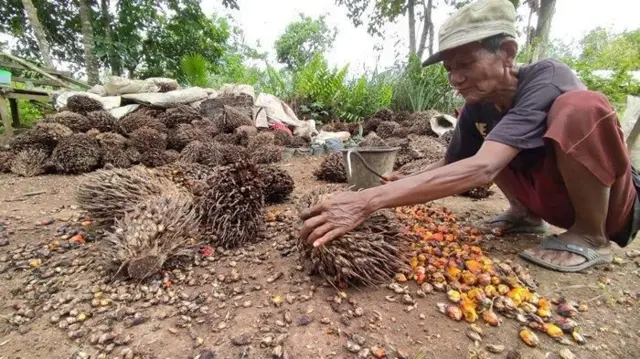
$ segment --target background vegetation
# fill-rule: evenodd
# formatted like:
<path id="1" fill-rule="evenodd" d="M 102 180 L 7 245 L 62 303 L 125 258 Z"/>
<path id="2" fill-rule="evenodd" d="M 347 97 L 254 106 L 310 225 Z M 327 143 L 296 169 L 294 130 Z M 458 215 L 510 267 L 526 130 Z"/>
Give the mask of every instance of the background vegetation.
<path id="1" fill-rule="evenodd" d="M 409 20 L 409 47 L 392 68 L 352 76 L 348 65 L 338 68 L 328 65 L 325 55 L 332 47 L 337 31 L 326 24 L 325 16 L 314 18 L 301 14 L 298 20 L 287 25 L 271 51 L 279 63 L 269 63 L 267 55 L 245 44 L 241 30 L 230 19 L 205 15 L 198 0 L 62 0 L 53 2 L 41 0 L 8 0 L 0 10 L 0 32 L 13 38 L 9 43 L 0 43 L 0 50 L 8 51 L 46 66 L 68 69 L 94 83 L 113 75 L 141 78 L 156 76 L 174 77 L 185 85 L 217 87 L 225 83 L 243 83 L 253 85 L 257 91 L 271 93 L 290 103 L 300 116 L 325 121 L 336 118 L 351 122 L 361 120 L 384 108 L 410 112 L 434 109 L 451 114 L 462 102 L 449 87 L 445 70 L 440 66 L 421 68 L 420 60 L 433 52 L 434 31 L 430 12 L 437 6 L 461 7 L 469 0 L 337 0 L 356 26 L 365 26 L 372 36 L 382 36 L 379 29 L 403 16 Z M 519 19 L 519 30 L 525 38 L 519 60 L 529 62 L 548 57 L 555 57 L 569 64 L 590 89 L 603 92 L 622 112 L 627 94 L 640 95 L 640 84 L 631 74 L 640 70 L 640 29 L 617 34 L 602 28 L 595 28 L 579 41 L 570 44 L 548 39 L 555 0 L 513 0 L 514 6 L 527 6 L 528 18 Z M 21 118 L 27 122 L 42 116 L 42 110 L 23 100 L 20 104 Z M 234 0 L 220 0 L 227 7 L 241 11 Z M 531 23 L 534 14 L 538 22 Z"/>

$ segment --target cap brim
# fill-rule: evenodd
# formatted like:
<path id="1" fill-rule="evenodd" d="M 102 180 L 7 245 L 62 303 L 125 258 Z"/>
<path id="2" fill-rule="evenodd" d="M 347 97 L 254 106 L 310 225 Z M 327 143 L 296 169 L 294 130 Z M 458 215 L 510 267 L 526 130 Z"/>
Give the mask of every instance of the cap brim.
<path id="1" fill-rule="evenodd" d="M 422 64 L 423 67 L 426 67 L 442 61 L 442 51 L 440 51 L 435 53 L 424 61 Z"/>

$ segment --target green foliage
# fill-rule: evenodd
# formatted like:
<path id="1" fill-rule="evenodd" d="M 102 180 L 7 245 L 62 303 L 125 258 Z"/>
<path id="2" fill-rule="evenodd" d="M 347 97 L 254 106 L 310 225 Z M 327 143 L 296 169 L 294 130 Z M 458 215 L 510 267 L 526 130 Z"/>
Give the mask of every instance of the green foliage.
<path id="1" fill-rule="evenodd" d="M 409 111 L 414 112 L 434 109 L 444 113 L 452 113 L 454 109 L 462 104 L 462 100 L 456 96 L 448 81 L 447 75 L 443 66 L 435 65 L 424 68 L 417 57 L 412 56 L 409 61 L 408 65 L 401 71 L 396 70 L 390 74 L 393 79 L 394 91 L 391 104 L 393 109 L 399 111 Z"/>
<path id="2" fill-rule="evenodd" d="M 288 68 L 293 70 L 301 68 L 310 62 L 316 54 L 322 54 L 331 48 L 337 33 L 336 29 L 330 29 L 325 21 L 326 15 L 320 16 L 317 20 L 300 13 L 300 20 L 290 23 L 286 28 L 284 33 L 275 43 L 276 54 L 278 62 L 285 64 Z"/>
<path id="3" fill-rule="evenodd" d="M 348 66 L 340 68 L 330 68 L 327 61 L 318 53 L 308 64 L 293 75 L 293 97 L 299 102 L 302 115 L 308 116 L 320 121 L 324 121 L 333 118 L 338 118 L 347 122 L 357 122 L 390 104 L 393 89 L 379 77 L 368 77 L 364 75 L 356 79 L 347 80 Z"/>
<path id="4" fill-rule="evenodd" d="M 201 55 L 196 53 L 195 54 L 185 55 L 182 58 L 180 67 L 182 76 L 181 80 L 185 83 L 191 86 L 207 87 L 209 83 L 209 70 L 211 67 L 210 63 Z"/>
<path id="5" fill-rule="evenodd" d="M 35 122 L 43 118 L 44 114 L 41 108 L 35 105 L 27 100 L 18 100 L 18 111 L 21 125 L 28 127 L 34 126 Z"/>
<path id="6" fill-rule="evenodd" d="M 619 33 L 613 33 L 603 28 L 595 28 L 586 35 L 579 43 L 580 53 L 576 56 L 565 52 L 560 58 L 570 65 L 589 89 L 601 92 L 607 96 L 614 105 L 620 110 L 625 104 L 627 95 L 640 95 L 640 82 L 633 79 L 632 72 L 640 70 L 640 29 Z M 605 73 L 610 71 L 610 75 Z"/>
<path id="7" fill-rule="evenodd" d="M 178 71 L 181 58 L 185 55 L 198 53 L 209 61 L 210 71 L 214 71 L 225 50 L 225 44 L 229 37 L 229 26 L 225 19 L 211 19 L 206 17 L 197 1 L 184 1 L 170 7 L 174 12 L 173 16 L 160 18 L 160 21 L 149 29 L 147 38 L 143 43 L 144 50 L 143 55 L 145 67 L 142 77 L 165 76 L 180 78 L 181 74 Z"/>

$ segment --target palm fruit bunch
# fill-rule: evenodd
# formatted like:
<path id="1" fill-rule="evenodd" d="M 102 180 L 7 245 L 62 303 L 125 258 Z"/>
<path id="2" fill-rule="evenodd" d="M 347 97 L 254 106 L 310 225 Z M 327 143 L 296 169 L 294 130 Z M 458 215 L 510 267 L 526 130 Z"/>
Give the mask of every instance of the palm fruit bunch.
<path id="1" fill-rule="evenodd" d="M 251 138 L 258 134 L 258 129 L 254 126 L 250 126 L 244 125 L 239 127 L 234 130 L 234 134 L 236 138 L 236 142 L 240 145 L 244 146 L 248 146 Z"/>
<path id="2" fill-rule="evenodd" d="M 167 109 L 166 111 L 158 115 L 157 119 L 161 122 L 168 128 L 175 128 L 179 124 L 191 124 L 193 121 L 202 119 L 202 117 L 199 112 L 199 111 L 188 105 L 183 105 L 176 107 Z"/>
<path id="3" fill-rule="evenodd" d="M 374 114 L 374 117 L 369 118 L 364 121 L 363 126 L 363 135 L 367 135 L 372 132 L 376 132 L 378 127 L 383 121 L 381 118 L 377 117 L 376 118 Z M 384 120 L 387 121 L 392 121 L 390 120 Z"/>
<path id="4" fill-rule="evenodd" d="M 159 132 L 151 127 L 143 126 L 133 131 L 129 136 L 129 144 L 136 148 L 142 153 L 143 153 L 149 150 L 165 150 L 167 145 L 167 134 Z"/>
<path id="5" fill-rule="evenodd" d="M 216 144 L 218 148 L 220 154 L 219 163 L 221 165 L 227 165 L 231 164 L 251 158 L 249 151 L 244 147 L 237 145 L 224 145 Z"/>
<path id="6" fill-rule="evenodd" d="M 490 189 L 494 183 L 490 183 L 485 185 L 474 188 L 468 191 L 464 192 L 460 194 L 462 196 L 471 198 L 476 199 L 482 199 L 487 198 L 493 194 L 494 193 Z"/>
<path id="7" fill-rule="evenodd" d="M 193 254 L 192 250 L 197 236 L 199 219 L 194 205 L 192 196 L 182 191 L 152 196 L 137 204 L 120 219 L 116 220 L 112 231 L 107 234 L 102 246 L 101 254 L 106 266 L 135 280 L 142 280 L 160 272 L 171 259 L 187 259 Z"/>
<path id="8" fill-rule="evenodd" d="M 175 193 L 184 192 L 177 185 L 168 179 L 154 174 L 149 170 L 142 167 L 134 167 L 129 169 L 122 169 L 100 170 L 84 175 L 81 179 L 75 193 L 76 200 L 81 208 L 86 211 L 93 222 L 99 226 L 109 227 L 115 220 L 123 217 L 125 213 L 133 209 L 135 205 L 153 196 L 162 194 L 167 196 Z"/>
<path id="9" fill-rule="evenodd" d="M 109 132 L 117 130 L 117 119 L 108 112 L 103 110 L 86 113 L 88 114 L 86 116 L 90 127 L 102 132 Z"/>
<path id="10" fill-rule="evenodd" d="M 263 211 L 264 207 L 264 187 L 257 168 L 253 163 L 244 160 L 225 166 L 219 167 L 213 175 L 207 179 L 207 187 L 202 195 L 198 197 L 198 206 L 202 220 L 204 230 L 216 236 L 215 244 L 228 249 L 237 247 L 255 240 L 264 221 Z"/>
<path id="11" fill-rule="evenodd" d="M 275 204 L 284 202 L 290 195 L 294 188 L 294 182 L 292 177 L 288 173 L 288 172 L 275 166 L 262 165 L 258 167 L 260 177 L 264 184 L 265 204 Z"/>
<path id="12" fill-rule="evenodd" d="M 410 146 L 410 141 L 407 139 L 394 138 L 390 138 L 385 141 L 391 147 L 399 147 L 394 164 L 394 170 L 396 170 L 408 163 L 422 157 L 422 153 L 418 151 Z"/>
<path id="13" fill-rule="evenodd" d="M 398 171 L 402 174 L 407 176 L 410 175 L 414 174 L 423 170 L 429 165 L 432 163 L 431 159 L 425 158 L 417 160 L 407 163 L 399 168 Z"/>
<path id="14" fill-rule="evenodd" d="M 79 95 L 73 95 L 68 98 L 66 105 L 67 109 L 75 113 L 85 115 L 90 112 L 104 110 L 104 108 L 101 102 L 90 97 L 83 95 L 77 94 Z"/>
<path id="15" fill-rule="evenodd" d="M 275 136 L 273 132 L 262 131 L 248 140 L 247 148 L 252 158 L 259 164 L 269 164 L 281 161 L 284 156 L 284 148 L 280 146 L 275 145 Z"/>
<path id="16" fill-rule="evenodd" d="M 430 121 L 432 117 L 437 116 L 439 113 L 433 110 L 427 110 L 429 111 L 424 111 L 413 113 L 409 121 L 410 125 L 410 133 L 421 136 L 436 136 L 431 127 Z"/>
<path id="17" fill-rule="evenodd" d="M 165 150 L 157 149 L 148 149 L 140 152 L 140 158 L 139 162 L 147 167 L 153 168 L 163 166 L 170 163 L 170 159 Z"/>
<path id="18" fill-rule="evenodd" d="M 287 133 L 283 131 L 279 131 L 275 130 L 277 131 L 273 131 L 274 137 L 274 144 L 280 146 L 290 147 L 292 136 Z"/>
<path id="19" fill-rule="evenodd" d="M 454 130 L 450 130 L 442 134 L 439 138 L 440 141 L 446 146 L 448 146 L 452 139 Z"/>
<path id="20" fill-rule="evenodd" d="M 307 147 L 309 144 L 309 140 L 308 140 L 303 137 L 293 135 L 290 139 L 290 141 L 288 147 L 293 148 Z"/>
<path id="21" fill-rule="evenodd" d="M 233 133 L 235 129 L 241 126 L 254 126 L 254 124 L 250 117 L 231 106 L 223 105 L 223 115 L 219 117 L 216 124 L 222 132 L 229 133 Z"/>
<path id="22" fill-rule="evenodd" d="M 343 160 L 343 155 L 338 152 L 333 152 L 326 156 L 317 169 L 313 173 L 316 179 L 323 181 L 335 183 L 340 183 L 347 182 L 347 176 L 346 171 Z"/>
<path id="23" fill-rule="evenodd" d="M 214 168 L 209 166 L 192 163 L 179 162 L 175 162 L 164 166 L 156 168 L 155 171 L 158 175 L 163 176 L 180 186 L 186 189 L 194 195 L 199 195 L 206 185 L 206 179 L 214 173 Z"/>
<path id="24" fill-rule="evenodd" d="M 191 141 L 181 152 L 178 161 L 189 163 L 197 163 L 209 166 L 215 166 L 220 164 L 222 155 L 221 149 L 226 147 L 222 146 L 210 141 L 203 142 L 201 141 Z"/>
<path id="25" fill-rule="evenodd" d="M 8 173 L 11 171 L 11 167 L 13 159 L 16 155 L 12 152 L 8 151 L 0 151 L 0 173 Z"/>
<path id="26" fill-rule="evenodd" d="M 374 286 L 389 282 L 397 272 L 410 272 L 410 249 L 411 237 L 403 235 L 403 226 L 391 210 L 381 210 L 366 219 L 364 223 L 346 234 L 320 247 L 314 247 L 310 244 L 300 241 L 297 247 L 301 254 L 302 261 L 309 266 L 312 274 L 317 274 L 330 284 L 337 288 L 369 286 Z M 322 202 L 344 188 L 336 184 L 316 188 L 301 197 L 295 205 L 299 213 Z"/>
<path id="27" fill-rule="evenodd" d="M 231 133 L 219 133 L 213 138 L 215 142 L 217 142 L 224 145 L 239 145 L 239 139 L 235 134 Z"/>
<path id="28" fill-rule="evenodd" d="M 381 109 L 376 112 L 372 117 L 373 118 L 378 118 L 382 120 L 383 121 L 393 121 L 394 117 L 394 112 L 389 109 Z"/>
<path id="29" fill-rule="evenodd" d="M 101 150 L 98 141 L 94 138 L 86 134 L 81 133 L 77 133 L 70 136 L 62 138 L 52 153 L 51 160 L 57 171 L 63 173 L 77 174 L 89 172 L 99 167 L 101 163 Z"/>
<path id="30" fill-rule="evenodd" d="M 178 160 L 180 154 L 178 151 L 170 149 L 168 149 L 164 151 L 164 154 L 167 161 L 167 163 L 172 163 Z"/>
<path id="31" fill-rule="evenodd" d="M 436 138 L 428 136 L 421 136 L 411 135 L 408 137 L 410 142 L 410 147 L 420 153 L 420 158 L 424 158 L 428 159 L 433 162 L 436 162 L 444 158 L 445 153 L 446 149 Z"/>
<path id="32" fill-rule="evenodd" d="M 15 174 L 25 177 L 31 177 L 40 175 L 46 173 L 49 166 L 49 155 L 45 150 L 37 148 L 32 148 L 19 151 L 13 157 L 10 163 L 10 171 Z"/>
<path id="33" fill-rule="evenodd" d="M 44 122 L 48 122 L 57 123 L 65 126 L 69 128 L 73 133 L 87 132 L 92 128 L 90 120 L 86 116 L 76 113 L 68 111 L 63 111 L 53 114 L 49 115 L 45 117 Z"/>
<path id="34" fill-rule="evenodd" d="M 375 133 L 379 136 L 384 139 L 391 138 L 393 135 L 394 130 L 395 130 L 401 127 L 397 122 L 391 121 L 383 121 L 378 125 L 376 130 Z"/>
<path id="35" fill-rule="evenodd" d="M 11 147 L 14 151 L 18 151 L 30 149 L 41 149 L 50 154 L 62 138 L 67 137 L 73 134 L 73 131 L 67 127 L 59 123 L 49 122 L 37 122 L 36 126 L 17 136 L 12 140 Z"/>
<path id="36" fill-rule="evenodd" d="M 374 132 L 369 132 L 358 145 L 360 147 L 383 147 L 387 146 L 387 143 Z"/>
<path id="37" fill-rule="evenodd" d="M 117 168 L 127 168 L 131 166 L 132 162 L 126 152 L 127 140 L 124 136 L 114 132 L 104 132 L 95 136 L 100 146 L 102 154 L 102 162 L 104 165 L 109 164 Z"/>
<path id="38" fill-rule="evenodd" d="M 459 226 L 455 215 L 445 207 L 418 206 L 396 208 L 396 215 L 411 226 L 406 233 L 416 238 L 411 245 L 411 270 L 408 275 L 399 271 L 395 281 L 402 282 L 415 280 L 424 295 L 434 291 L 446 293 L 449 303 L 437 303 L 438 309 L 453 320 L 472 323 L 481 320 L 490 326 L 499 326 L 503 321 L 502 317 L 516 320 L 525 326 L 526 330 L 519 333 L 522 340 L 531 345 L 538 341 L 532 330 L 541 332 L 565 344 L 569 341 L 564 334 L 569 334 L 579 343 L 584 341 L 573 318 L 577 315 L 579 306 L 575 303 L 570 303 L 565 300 L 551 300 L 536 293 L 537 284 L 526 270 L 520 265 L 509 260 L 501 261 L 491 259 L 485 255 L 479 244 L 482 239 L 481 231 L 476 228 Z M 552 305 L 555 301 L 558 316 L 554 317 Z"/>
<path id="39" fill-rule="evenodd" d="M 405 138 L 411 134 L 410 128 L 401 126 L 394 129 L 391 135 L 391 137 L 398 138 Z"/>
<path id="40" fill-rule="evenodd" d="M 177 151 L 181 151 L 185 148 L 187 144 L 193 141 L 202 141 L 206 139 L 204 133 L 191 124 L 179 123 L 168 133 L 167 142 L 167 148 L 173 149 Z"/>
<path id="41" fill-rule="evenodd" d="M 119 129 L 121 133 L 127 136 L 139 128 L 143 127 L 147 127 L 152 128 L 161 133 L 168 133 L 166 126 L 159 120 L 150 116 L 146 115 L 144 111 L 137 111 L 132 113 L 128 114 L 118 121 Z"/>

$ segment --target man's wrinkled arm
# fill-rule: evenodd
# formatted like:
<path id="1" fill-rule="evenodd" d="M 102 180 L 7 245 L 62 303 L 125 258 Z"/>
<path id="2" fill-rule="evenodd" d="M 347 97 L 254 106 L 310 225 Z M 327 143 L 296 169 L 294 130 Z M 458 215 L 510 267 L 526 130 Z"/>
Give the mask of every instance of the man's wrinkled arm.
<path id="1" fill-rule="evenodd" d="M 374 212 L 379 209 L 410 205 L 419 204 L 461 193 L 468 190 L 491 182 L 510 161 L 521 151 L 515 147 L 492 141 L 485 141 L 478 152 L 474 156 L 384 185 L 365 190 L 361 194 L 366 197 L 370 213 Z"/>

